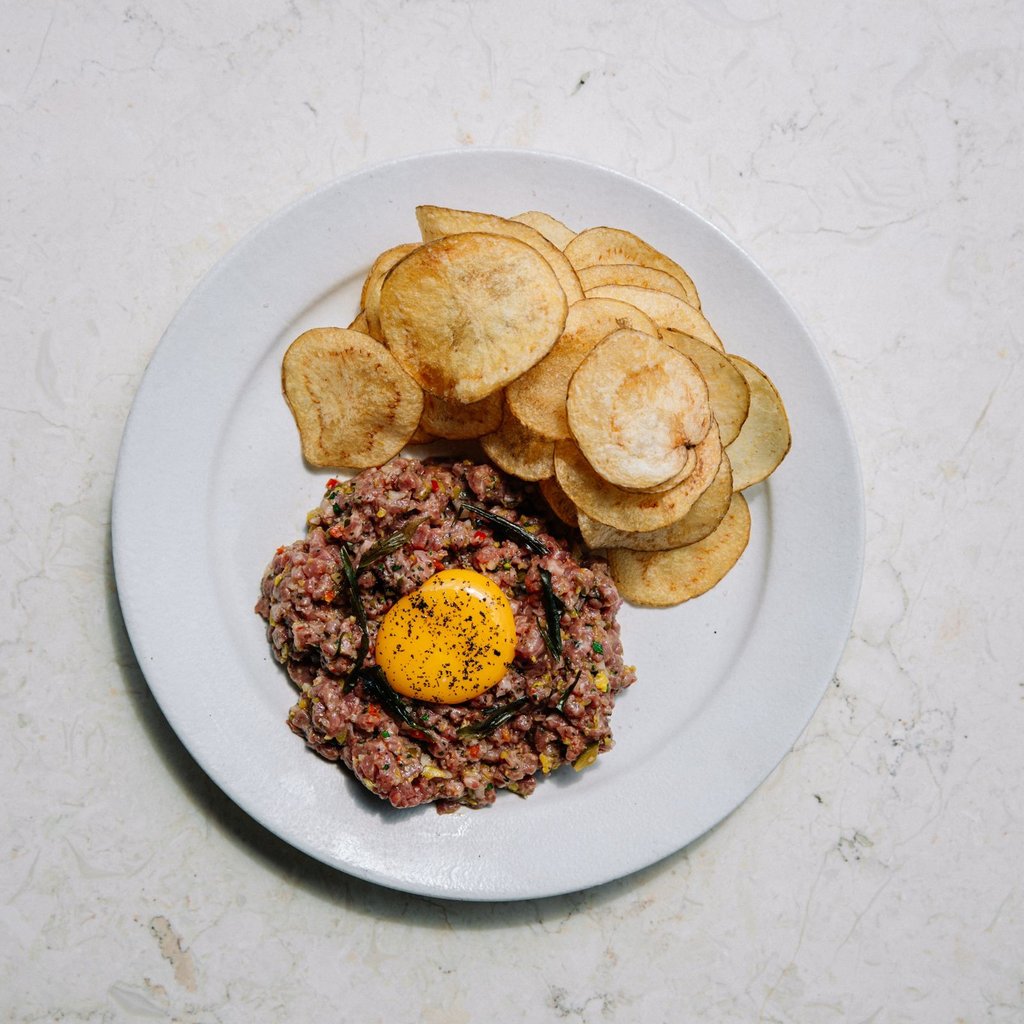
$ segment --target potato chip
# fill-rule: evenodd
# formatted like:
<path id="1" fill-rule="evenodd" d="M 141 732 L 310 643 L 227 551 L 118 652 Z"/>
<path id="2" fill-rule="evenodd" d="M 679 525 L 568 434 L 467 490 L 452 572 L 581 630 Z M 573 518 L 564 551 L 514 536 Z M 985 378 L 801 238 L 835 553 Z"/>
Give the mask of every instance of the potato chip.
<path id="1" fill-rule="evenodd" d="M 348 329 L 369 335 L 369 328 L 365 310 L 360 310 L 356 317 L 349 326 Z"/>
<path id="2" fill-rule="evenodd" d="M 550 265 L 532 247 L 514 238 L 470 232 L 442 237 L 416 249 L 393 267 L 383 283 L 380 301 L 380 322 L 385 342 L 397 360 L 425 390 L 449 401 L 473 403 L 504 387 L 547 354 L 564 329 L 567 310 L 566 298 Z"/>
<path id="3" fill-rule="evenodd" d="M 501 425 L 498 430 L 480 438 L 480 443 L 487 456 L 501 469 L 524 480 L 538 481 L 553 476 L 554 470 L 553 460 L 554 442 L 538 436 L 518 421 L 506 404 Z"/>
<path id="4" fill-rule="evenodd" d="M 424 428 L 421 420 L 415 431 L 406 443 L 409 446 L 425 445 L 436 441 L 437 437 Z M 424 392 L 424 400 L 428 397 Z"/>
<path id="5" fill-rule="evenodd" d="M 696 308 L 700 309 L 700 300 L 692 279 L 680 265 L 630 232 L 608 227 L 594 227 L 579 233 L 565 248 L 565 255 L 576 270 L 603 264 L 637 264 L 666 272 L 679 281 L 687 294 L 687 301 Z"/>
<path id="6" fill-rule="evenodd" d="M 679 280 L 664 271 L 635 264 L 606 264 L 582 268 L 576 272 L 584 292 L 603 285 L 619 285 L 649 288 L 673 294 L 685 301 L 689 301 L 688 293 Z"/>
<path id="7" fill-rule="evenodd" d="M 689 335 L 667 328 L 661 331 L 663 340 L 693 360 L 707 382 L 712 410 L 718 423 L 723 445 L 729 445 L 737 436 L 747 416 L 750 402 L 750 390 L 743 375 L 725 354 Z"/>
<path id="8" fill-rule="evenodd" d="M 539 211 L 528 211 L 509 218 L 533 228 L 539 232 L 561 251 L 566 246 L 577 234 L 560 221 L 546 213 Z"/>
<path id="9" fill-rule="evenodd" d="M 437 437 L 449 440 L 477 438 L 484 434 L 497 430 L 501 423 L 503 406 L 502 392 L 498 391 L 477 402 L 467 404 L 447 401 L 429 394 L 425 394 L 423 411 L 420 423 L 423 428 Z"/>
<path id="10" fill-rule="evenodd" d="M 506 400 L 517 418 L 537 434 L 554 440 L 570 438 L 571 434 L 565 408 L 569 380 L 587 354 L 605 337 L 617 330 L 629 328 L 657 337 L 658 328 L 650 318 L 635 307 L 616 300 L 606 299 L 585 299 L 569 307 L 564 331 L 550 352 L 532 368 L 509 385 L 506 391 Z"/>
<path id="11" fill-rule="evenodd" d="M 419 243 L 406 243 L 388 249 L 377 257 L 363 283 L 360 302 L 367 327 L 367 332 L 378 341 L 383 341 L 379 320 L 379 304 L 381 287 L 388 272 L 404 257 L 419 247 Z"/>
<path id="12" fill-rule="evenodd" d="M 543 496 L 554 513 L 562 522 L 573 528 L 579 527 L 579 519 L 576 507 L 565 493 L 554 476 L 540 480 L 539 488 Z"/>
<path id="13" fill-rule="evenodd" d="M 711 484 L 701 495 L 682 519 L 657 530 L 640 532 L 621 531 L 597 522 L 582 512 L 577 515 L 579 529 L 585 542 L 592 549 L 621 548 L 644 551 L 666 550 L 691 544 L 703 539 L 716 529 L 728 510 L 733 491 L 731 468 L 727 457 L 724 453 L 719 468 Z"/>
<path id="14" fill-rule="evenodd" d="M 711 412 L 707 386 L 695 363 L 663 341 L 636 331 L 620 330 L 601 341 L 585 358 L 569 382 L 566 411 L 573 436 L 592 467 L 606 480 L 621 487 L 637 489 L 657 486 L 679 473 L 686 466 L 688 449 L 702 440 L 710 428 Z"/>
<path id="15" fill-rule="evenodd" d="M 363 468 L 382 464 L 399 452 L 416 430 L 423 407 L 422 391 L 384 346 L 362 333 L 338 328 L 318 328 L 304 332 L 287 348 L 282 365 L 282 389 L 296 421 L 305 459 L 314 466 Z"/>
<path id="16" fill-rule="evenodd" d="M 469 232 L 479 232 L 514 238 L 527 244 L 540 254 L 549 264 L 557 277 L 569 304 L 581 300 L 584 296 L 574 269 L 561 251 L 536 229 L 528 225 L 489 214 L 451 209 L 434 206 L 417 206 L 416 215 L 424 242 L 428 242 L 447 235 Z"/>
<path id="17" fill-rule="evenodd" d="M 764 480 L 775 470 L 789 451 L 791 444 L 791 433 L 787 415 L 779 394 L 771 380 L 754 364 L 738 356 L 729 357 L 745 378 L 750 390 L 750 403 L 748 415 L 738 435 L 729 447 L 729 454 L 733 467 L 733 488 L 738 491 Z"/>
<path id="18" fill-rule="evenodd" d="M 643 552 L 615 549 L 608 552 L 608 565 L 621 596 L 632 604 L 643 607 L 665 607 L 679 604 L 705 593 L 723 579 L 740 558 L 748 543 L 750 531 L 750 518 L 748 506 L 741 493 L 733 493 L 728 511 L 719 526 L 705 538 L 687 546 L 664 551 Z"/>
<path id="19" fill-rule="evenodd" d="M 605 297 L 617 299 L 635 305 L 649 315 L 660 328 L 673 329 L 690 335 L 721 351 L 726 351 L 723 344 L 702 312 L 676 296 L 649 288 L 615 285 L 602 285 L 589 290 L 586 294 L 588 298 Z"/>
<path id="20" fill-rule="evenodd" d="M 722 451 L 717 426 L 713 423 L 704 440 L 696 448 L 697 463 L 693 471 L 676 488 L 660 493 L 631 492 L 608 483 L 589 464 L 577 445 L 570 441 L 558 441 L 555 446 L 555 473 L 559 483 L 578 509 L 597 521 L 624 531 L 650 531 L 666 526 L 683 518 L 714 478 L 721 461 Z"/>
<path id="21" fill-rule="evenodd" d="M 696 452 L 695 447 L 688 447 L 686 460 L 682 468 L 662 483 L 641 488 L 623 487 L 627 490 L 632 490 L 644 493 L 659 493 L 673 488 L 683 481 L 696 467 Z"/>

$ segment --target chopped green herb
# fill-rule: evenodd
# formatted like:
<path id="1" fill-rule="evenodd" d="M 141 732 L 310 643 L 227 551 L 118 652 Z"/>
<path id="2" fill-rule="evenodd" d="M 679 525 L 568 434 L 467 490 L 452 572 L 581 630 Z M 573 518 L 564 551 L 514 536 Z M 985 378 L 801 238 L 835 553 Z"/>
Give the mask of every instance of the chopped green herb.
<path id="1" fill-rule="evenodd" d="M 594 653 L 599 654 L 603 654 L 604 649 L 602 643 L 598 641 L 594 641 L 592 644 L 592 649 Z"/>
<path id="2" fill-rule="evenodd" d="M 332 509 L 335 516 L 341 516 L 341 508 L 339 504 L 335 502 L 336 503 L 332 503 Z"/>

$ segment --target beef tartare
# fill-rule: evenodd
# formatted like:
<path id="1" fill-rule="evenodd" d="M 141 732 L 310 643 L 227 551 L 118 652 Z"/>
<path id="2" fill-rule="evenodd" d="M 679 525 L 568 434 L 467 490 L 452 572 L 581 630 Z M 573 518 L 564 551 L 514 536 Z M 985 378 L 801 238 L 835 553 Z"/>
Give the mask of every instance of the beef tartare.
<path id="1" fill-rule="evenodd" d="M 569 541 L 565 527 L 548 516 L 533 487 L 503 475 L 489 465 L 399 457 L 345 481 L 330 480 L 321 505 L 309 514 L 307 537 L 277 550 L 264 574 L 256 611 L 267 620 L 268 639 L 300 694 L 287 719 L 292 730 L 325 759 L 343 762 L 369 790 L 399 808 L 434 802 L 440 812 L 491 804 L 500 788 L 526 796 L 535 790 L 537 773 L 547 774 L 567 762 L 582 769 L 612 745 L 610 718 L 617 693 L 635 680 L 634 668 L 624 664 L 616 613 L 622 603 L 605 564 Z M 472 570 L 493 581 L 510 603 L 515 623 L 515 649 L 508 669 L 497 684 L 462 703 L 437 703 L 398 695 L 375 660 L 377 631 L 389 608 L 442 570 Z"/>

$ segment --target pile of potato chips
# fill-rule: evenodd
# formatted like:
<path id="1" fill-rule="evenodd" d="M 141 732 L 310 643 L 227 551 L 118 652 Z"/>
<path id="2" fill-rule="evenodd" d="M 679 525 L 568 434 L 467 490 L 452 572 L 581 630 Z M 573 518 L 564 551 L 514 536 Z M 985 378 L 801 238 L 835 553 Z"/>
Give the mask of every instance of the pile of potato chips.
<path id="1" fill-rule="evenodd" d="M 759 368 L 726 349 L 702 311 L 694 282 L 681 266 L 628 231 L 598 226 L 576 233 L 548 214 L 532 211 L 509 218 L 424 205 L 415 211 L 423 241 L 389 248 L 375 260 L 363 285 L 360 311 L 350 327 L 308 330 L 291 344 L 283 359 L 283 388 L 299 429 L 304 456 L 313 466 L 362 468 L 381 464 L 411 444 L 477 438 L 487 456 L 504 471 L 538 484 L 555 514 L 579 531 L 590 549 L 604 549 L 616 584 L 625 600 L 641 606 L 672 606 L 705 592 L 722 579 L 746 548 L 751 520 L 742 490 L 766 478 L 787 455 L 791 438 L 786 412 L 774 385 Z"/>

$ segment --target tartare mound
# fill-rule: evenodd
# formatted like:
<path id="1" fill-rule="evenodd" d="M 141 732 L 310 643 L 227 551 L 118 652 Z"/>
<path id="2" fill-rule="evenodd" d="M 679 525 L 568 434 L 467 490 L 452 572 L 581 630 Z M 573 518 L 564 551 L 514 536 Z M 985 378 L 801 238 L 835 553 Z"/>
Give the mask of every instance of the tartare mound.
<path id="1" fill-rule="evenodd" d="M 267 620 L 268 639 L 299 693 L 287 724 L 325 759 L 343 762 L 370 791 L 402 809 L 434 801 L 440 812 L 491 804 L 500 788 L 526 796 L 534 791 L 537 773 L 548 773 L 568 761 L 582 768 L 612 746 L 610 718 L 617 693 L 635 680 L 633 667 L 625 665 L 616 614 L 622 602 L 604 562 L 569 542 L 563 526 L 549 517 L 534 488 L 486 466 L 464 461 L 397 459 L 344 481 L 330 480 L 321 505 L 309 514 L 307 537 L 277 550 L 264 574 L 256 611 Z M 460 568 L 480 572 L 499 586 L 512 605 L 516 629 L 515 659 L 502 681 L 481 695 L 458 705 L 431 703 L 382 694 L 373 676 L 376 629 L 391 606 L 442 570 Z M 545 635 L 544 569 L 561 623 L 562 651 L 557 657 Z M 540 555 L 509 531 L 462 506 L 463 500 L 520 526 L 548 549 Z M 343 547 L 352 560 L 369 638 L 359 667 L 363 631 L 344 571 Z M 362 569 L 359 561 L 377 543 L 403 532 L 397 549 Z"/>

